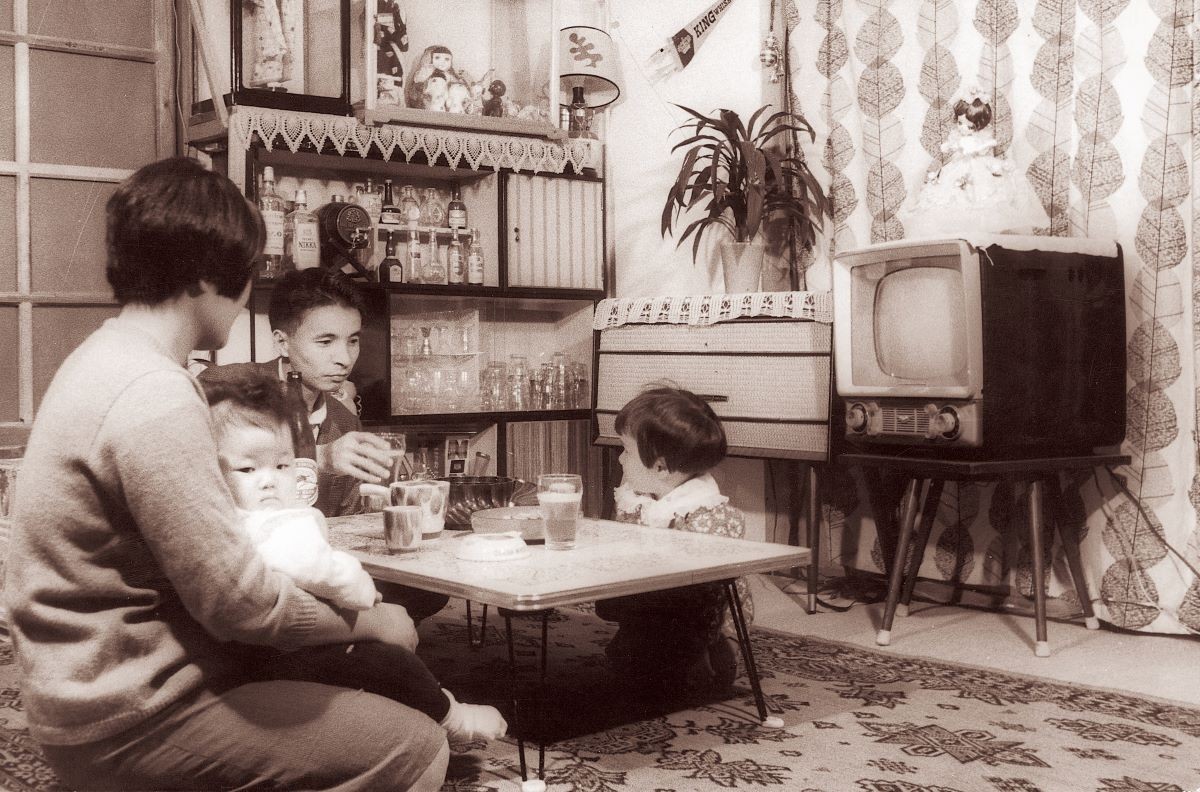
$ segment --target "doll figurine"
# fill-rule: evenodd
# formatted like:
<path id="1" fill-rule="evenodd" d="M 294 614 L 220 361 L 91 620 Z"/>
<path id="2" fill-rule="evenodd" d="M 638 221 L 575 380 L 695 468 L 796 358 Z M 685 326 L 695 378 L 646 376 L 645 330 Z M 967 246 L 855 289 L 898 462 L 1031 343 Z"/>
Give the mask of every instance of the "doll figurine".
<path id="1" fill-rule="evenodd" d="M 376 71 L 379 76 L 384 76 L 398 81 L 403 79 L 402 54 L 408 52 L 409 44 L 406 25 L 396 0 L 378 0 L 378 12 L 374 40 L 377 50 Z"/>
<path id="2" fill-rule="evenodd" d="M 483 101 L 482 112 L 483 116 L 502 117 L 504 114 L 504 108 L 503 97 L 506 92 L 506 86 L 504 82 L 498 79 L 492 81 L 488 88 L 489 98 Z"/>
<path id="3" fill-rule="evenodd" d="M 1032 233 L 1034 228 L 1048 227 L 1050 222 L 1036 194 L 1011 161 L 993 154 L 997 141 L 986 130 L 992 119 L 990 96 L 977 90 L 969 90 L 954 106 L 957 127 L 941 147 L 941 152 L 950 156 L 940 168 L 929 173 L 914 200 L 900 212 L 909 237 L 925 237 L 968 232 L 999 233 Z"/>
<path id="4" fill-rule="evenodd" d="M 428 110 L 445 111 L 447 107 L 448 80 L 446 76 L 440 69 L 435 69 L 423 83 L 422 100 L 422 108 Z"/>
<path id="5" fill-rule="evenodd" d="M 421 109 L 446 110 L 446 98 L 452 85 L 461 85 L 468 88 L 466 80 L 459 71 L 453 68 L 453 56 L 450 50 L 442 45 L 433 45 L 425 49 L 420 58 L 411 68 L 405 92 L 407 106 Z M 426 90 L 426 82 L 432 78 L 445 80 L 445 90 L 436 84 L 431 92 Z M 440 98 L 440 106 L 427 106 L 427 97 L 432 97 L 436 104 Z"/>

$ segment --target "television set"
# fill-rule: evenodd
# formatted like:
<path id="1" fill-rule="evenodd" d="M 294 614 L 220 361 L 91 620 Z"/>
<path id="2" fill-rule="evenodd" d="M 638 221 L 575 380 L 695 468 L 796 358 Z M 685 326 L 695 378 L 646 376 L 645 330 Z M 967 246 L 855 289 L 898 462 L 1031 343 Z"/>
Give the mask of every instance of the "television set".
<path id="1" fill-rule="evenodd" d="M 978 458 L 1088 453 L 1123 441 L 1126 421 L 1125 280 L 1121 248 L 1114 242 L 1088 239 L 1003 235 L 907 240 L 878 244 L 837 254 L 833 262 L 834 354 L 837 393 L 844 403 L 845 435 L 850 445 L 873 452 L 921 453 Z"/>

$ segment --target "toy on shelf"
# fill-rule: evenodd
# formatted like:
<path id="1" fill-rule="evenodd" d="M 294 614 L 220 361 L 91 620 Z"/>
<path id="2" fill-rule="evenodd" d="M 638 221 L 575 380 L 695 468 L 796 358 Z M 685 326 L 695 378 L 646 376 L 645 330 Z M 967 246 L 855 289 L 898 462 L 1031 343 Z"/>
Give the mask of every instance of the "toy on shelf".
<path id="1" fill-rule="evenodd" d="M 426 48 L 411 73 L 406 88 L 407 107 L 446 112 L 451 101 L 454 107 L 465 108 L 470 92 L 468 81 L 453 65 L 453 55 L 449 48 L 442 45 L 433 45 Z"/>

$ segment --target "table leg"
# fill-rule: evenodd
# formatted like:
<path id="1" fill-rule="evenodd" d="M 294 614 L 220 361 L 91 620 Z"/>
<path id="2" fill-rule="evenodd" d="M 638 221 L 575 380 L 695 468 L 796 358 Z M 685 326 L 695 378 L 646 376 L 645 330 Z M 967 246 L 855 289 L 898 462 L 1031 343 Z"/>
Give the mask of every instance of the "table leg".
<path id="1" fill-rule="evenodd" d="M 472 621 L 472 604 L 470 600 L 466 600 L 466 615 L 468 631 L 468 644 L 470 648 L 481 648 L 485 642 L 488 606 L 484 603 L 481 610 L 480 627 L 478 639 L 476 641 Z"/>
<path id="2" fill-rule="evenodd" d="M 1062 489 L 1057 477 L 1047 480 L 1047 485 L 1051 487 L 1047 494 L 1052 524 L 1056 528 L 1062 542 L 1068 565 L 1080 604 L 1087 629 L 1094 630 L 1099 629 L 1099 622 L 1095 615 L 1083 570 L 1079 548 L 1080 544 L 1079 536 L 1076 526 L 1066 519 L 1062 505 Z"/>
<path id="3" fill-rule="evenodd" d="M 520 686 L 516 660 L 512 624 L 513 612 L 504 612 L 505 628 L 509 660 L 512 704 L 512 717 L 511 732 L 517 736 L 520 768 L 522 780 L 522 792 L 541 792 L 545 790 L 544 775 L 545 753 L 544 712 L 545 689 L 548 661 L 548 618 L 550 610 L 535 612 L 541 618 L 541 648 L 539 680 L 537 694 L 538 721 L 535 730 L 537 734 L 539 762 L 536 781 L 529 779 L 528 768 L 525 753 L 525 743 L 524 734 L 519 725 L 519 708 Z"/>
<path id="4" fill-rule="evenodd" d="M 1032 582 L 1035 604 L 1035 628 L 1036 634 L 1035 655 L 1039 657 L 1048 657 L 1050 653 L 1047 637 L 1045 605 L 1045 569 L 1042 532 L 1043 480 L 1036 478 L 1029 483 L 1029 510 L 1030 542 L 1032 558 Z"/>
<path id="5" fill-rule="evenodd" d="M 807 613 L 812 614 L 816 613 L 816 603 L 819 584 L 820 532 L 821 505 L 820 496 L 820 478 L 817 465 L 811 462 L 808 466 L 807 485 L 807 540 L 811 555 L 808 567 Z"/>
<path id="6" fill-rule="evenodd" d="M 767 710 L 754 658 L 748 629 L 737 591 L 735 578 L 724 581 L 726 595 L 742 654 L 747 676 L 750 682 L 757 710 L 763 725 L 769 728 L 780 728 L 784 725 L 778 716 L 769 716 Z"/>
<path id="7" fill-rule="evenodd" d="M 885 646 L 890 644 L 890 633 L 905 571 L 905 554 L 912 537 L 922 479 L 915 477 L 910 480 L 902 501 L 902 515 L 895 553 L 891 566 L 888 591 L 881 628 L 877 634 L 876 641 L 878 645 Z"/>
<path id="8" fill-rule="evenodd" d="M 909 562 L 907 566 L 903 588 L 897 611 L 901 616 L 908 617 L 909 607 L 920 567 L 935 518 L 944 486 L 944 479 L 931 479 L 922 510 L 922 517 L 911 549 L 908 553 Z"/>

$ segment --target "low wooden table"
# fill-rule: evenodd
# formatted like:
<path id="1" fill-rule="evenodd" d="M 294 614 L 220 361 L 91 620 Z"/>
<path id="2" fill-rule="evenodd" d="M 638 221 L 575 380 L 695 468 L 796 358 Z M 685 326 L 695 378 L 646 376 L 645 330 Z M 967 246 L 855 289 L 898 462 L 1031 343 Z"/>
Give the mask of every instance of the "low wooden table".
<path id="1" fill-rule="evenodd" d="M 806 565 L 811 553 L 805 548 L 583 518 L 574 550 L 549 550 L 543 545 L 532 545 L 526 558 L 495 562 L 465 561 L 456 557 L 456 551 L 469 532 L 445 531 L 439 539 L 422 544 L 416 551 L 390 555 L 382 538 L 382 516 L 375 513 L 330 520 L 332 545 L 356 554 L 371 577 L 515 611 L 542 615 L 541 682 L 546 676 L 547 612 L 550 608 L 707 582 L 723 583 L 759 716 L 767 726 L 782 725 L 768 715 L 734 581 L 740 576 Z M 517 725 L 518 686 L 510 615 L 505 616 L 512 686 L 514 727 L 517 732 L 523 782 L 528 780 L 523 739 Z M 544 774 L 544 745 L 539 745 L 538 779 Z"/>

